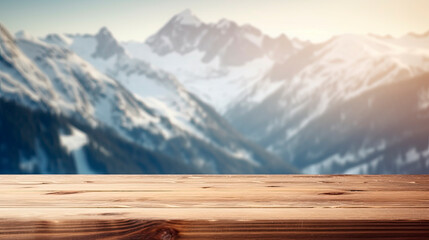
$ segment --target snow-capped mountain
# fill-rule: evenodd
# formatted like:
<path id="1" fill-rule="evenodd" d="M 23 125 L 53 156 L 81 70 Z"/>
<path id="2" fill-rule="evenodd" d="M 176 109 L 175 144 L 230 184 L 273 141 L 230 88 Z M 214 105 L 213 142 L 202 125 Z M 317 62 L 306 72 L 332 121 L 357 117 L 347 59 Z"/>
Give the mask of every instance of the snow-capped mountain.
<path id="1" fill-rule="evenodd" d="M 22 105 L 64 115 L 95 127 L 112 129 L 123 138 L 153 151 L 161 152 L 181 162 L 198 168 L 203 172 L 267 172 L 279 168 L 288 171 L 286 165 L 245 140 L 238 134 L 209 107 L 184 90 L 171 75 L 154 69 L 147 63 L 129 58 L 107 29 L 102 29 L 95 36 L 87 35 L 51 35 L 41 41 L 24 33 L 18 33 L 15 40 L 5 28 L 0 28 L 0 56 L 1 98 L 13 100 Z M 138 91 L 157 92 L 153 95 L 138 95 Z M 164 95 L 168 100 L 163 100 Z"/>
<path id="2" fill-rule="evenodd" d="M 76 53 L 94 66 L 99 70 L 119 82 L 138 99 L 154 107 L 159 113 L 168 117 L 174 125 L 191 134 L 202 136 L 205 135 L 198 130 L 203 126 L 197 127 L 198 123 L 202 124 L 202 119 L 205 113 L 198 108 L 198 105 L 192 97 L 171 74 L 154 68 L 149 64 L 141 60 L 134 59 L 127 55 L 108 29 L 104 27 L 96 35 L 64 35 L 52 34 L 47 36 L 44 41 L 64 47 Z M 193 120 L 196 124 L 190 124 Z"/>
<path id="3" fill-rule="evenodd" d="M 179 166 L 187 166 L 189 171 L 230 173 L 277 172 L 285 173 L 291 170 L 286 163 L 292 163 L 305 173 L 428 173 L 429 167 L 429 34 L 411 34 L 398 38 L 374 35 L 340 35 L 317 45 L 282 35 L 272 39 L 253 26 L 243 25 L 224 19 L 214 23 L 203 22 L 190 11 L 186 10 L 174 16 L 156 33 L 143 42 L 118 42 L 106 27 L 95 34 L 52 34 L 39 39 L 22 32 L 17 33 L 15 40 L 2 26 L 0 33 L 0 98 L 14 101 L 33 110 L 47 110 L 61 127 L 55 113 L 66 116 L 66 127 L 52 129 L 60 137 L 56 143 L 62 150 L 48 150 L 64 157 L 67 167 L 84 149 L 100 157 L 112 142 L 96 143 L 111 130 L 121 137 L 112 141 L 123 146 L 110 155 L 133 158 L 131 165 L 138 163 L 138 158 L 127 155 L 129 146 L 120 141 L 132 142 L 134 151 L 151 154 L 151 159 L 162 159 L 164 168 L 153 167 L 154 171 L 165 171 L 165 167 L 177 158 Z M 75 161 L 75 168 L 87 171 L 96 160 L 87 157 L 87 162 Z M 279 157 L 274 157 L 255 145 L 245 140 L 236 130 Z M 31 168 L 33 158 L 26 153 L 22 163 L 25 169 Z M 29 148 L 32 155 L 43 153 L 36 144 Z M 106 169 L 116 166 L 115 157 L 110 157 L 114 164 L 102 165 Z M 47 139 L 42 130 L 38 126 L 37 133 Z M 0 139 L 0 157 L 2 153 L 4 140 Z M 229 120 L 233 127 L 222 118 Z"/>
<path id="4" fill-rule="evenodd" d="M 172 18 L 155 34 L 147 39 L 144 43 L 134 42 L 126 42 L 122 44 L 128 53 L 132 56 L 146 61 L 175 75 L 178 79 L 188 90 L 215 107 L 218 112 L 222 113 L 226 111 L 241 92 L 253 85 L 258 80 L 271 68 L 274 62 L 282 61 L 309 44 L 295 39 L 289 39 L 284 34 L 276 38 L 269 37 L 256 28 L 250 25 L 240 25 L 230 20 L 222 19 L 215 23 L 204 23 L 189 10 L 185 10 Z"/>
<path id="5" fill-rule="evenodd" d="M 150 37 L 146 40 L 146 44 L 158 55 L 163 56 L 173 53 L 184 55 L 197 51 L 202 53 L 201 61 L 205 63 L 216 61 L 221 65 L 226 66 L 239 66 L 255 59 L 267 56 L 275 60 L 285 59 L 299 49 L 298 42 L 288 39 L 284 34 L 275 39 L 265 35 L 258 29 L 248 24 L 241 26 L 234 22 L 223 18 L 216 23 L 205 23 L 200 20 L 188 9 L 174 16 L 174 17 L 154 35 Z"/>
<path id="6" fill-rule="evenodd" d="M 366 142 L 364 136 L 371 138 L 370 132 L 363 136 L 360 135 L 358 126 L 374 126 L 382 123 L 395 134 L 399 135 L 406 131 L 415 132 L 414 124 L 421 126 L 422 112 L 411 110 L 420 104 L 415 96 L 425 91 L 428 78 L 417 82 L 421 85 L 412 90 L 399 89 L 397 98 L 406 101 L 408 105 L 385 106 L 374 111 L 372 106 L 377 97 L 379 101 L 396 100 L 394 95 L 383 96 L 383 91 L 393 92 L 394 84 L 406 82 L 413 86 L 413 78 L 429 71 L 429 52 L 424 39 L 413 39 L 409 36 L 399 39 L 384 39 L 373 36 L 341 35 L 321 44 L 308 46 L 282 63 L 278 63 L 251 89 L 240 98 L 237 104 L 225 114 L 239 131 L 262 144 L 266 148 L 285 159 L 290 159 L 298 166 L 311 173 L 354 172 L 372 173 L 384 168 L 386 172 L 408 172 L 403 168 L 399 168 L 394 171 L 394 167 L 381 167 L 374 163 L 373 170 L 357 167 L 364 162 L 357 155 L 362 151 L 381 145 L 387 149 L 397 147 L 398 154 L 403 154 L 411 144 L 421 145 L 423 142 L 413 142 L 408 138 L 401 138 L 400 144 L 408 144 L 406 149 L 400 148 L 386 131 L 377 135 L 378 142 Z M 393 110 L 389 108 L 399 108 L 397 117 L 403 123 L 409 120 L 409 125 L 401 124 L 401 129 L 396 129 L 395 114 L 380 121 L 381 115 Z M 391 155 L 384 155 L 383 165 L 392 162 Z M 330 163 L 311 167 L 326 161 Z M 347 163 L 344 155 L 352 159 Z M 371 95 L 372 91 L 377 91 L 378 95 Z M 333 139 L 341 139 L 340 143 Z M 409 172 L 419 172 L 414 169 Z M 410 114 L 406 119 L 405 113 Z M 427 130 L 422 129 L 426 135 Z"/>

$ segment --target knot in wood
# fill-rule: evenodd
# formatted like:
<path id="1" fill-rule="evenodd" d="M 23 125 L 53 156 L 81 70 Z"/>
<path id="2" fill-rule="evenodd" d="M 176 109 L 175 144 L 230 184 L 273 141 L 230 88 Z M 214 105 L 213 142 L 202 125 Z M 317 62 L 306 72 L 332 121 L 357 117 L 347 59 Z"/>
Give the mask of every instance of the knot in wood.
<path id="1" fill-rule="evenodd" d="M 165 240 L 175 240 L 178 235 L 178 231 L 172 228 L 162 228 L 158 230 L 157 233 L 156 239 Z"/>

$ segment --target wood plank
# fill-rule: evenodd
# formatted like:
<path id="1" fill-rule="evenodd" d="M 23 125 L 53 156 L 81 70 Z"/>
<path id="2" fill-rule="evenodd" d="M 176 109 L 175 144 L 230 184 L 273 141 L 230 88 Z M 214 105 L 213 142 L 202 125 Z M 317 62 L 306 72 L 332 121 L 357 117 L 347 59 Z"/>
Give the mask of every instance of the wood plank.
<path id="1" fill-rule="evenodd" d="M 356 175 L 126 175 L 1 175 L 0 180 L 0 239 L 366 239 L 370 238 L 383 239 L 429 239 L 429 175 L 378 175 L 374 176 Z"/>

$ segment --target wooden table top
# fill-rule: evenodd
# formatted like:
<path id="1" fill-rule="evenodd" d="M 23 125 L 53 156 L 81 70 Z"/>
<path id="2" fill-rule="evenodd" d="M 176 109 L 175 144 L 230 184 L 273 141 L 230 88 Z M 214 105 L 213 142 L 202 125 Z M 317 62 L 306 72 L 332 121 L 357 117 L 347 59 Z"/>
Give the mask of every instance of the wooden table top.
<path id="1" fill-rule="evenodd" d="M 370 238 L 385 239 L 429 239 L 429 175 L 385 175 L 379 176 L 355 175 L 156 175 L 0 175 L 0 239 L 210 239 L 366 239 Z"/>

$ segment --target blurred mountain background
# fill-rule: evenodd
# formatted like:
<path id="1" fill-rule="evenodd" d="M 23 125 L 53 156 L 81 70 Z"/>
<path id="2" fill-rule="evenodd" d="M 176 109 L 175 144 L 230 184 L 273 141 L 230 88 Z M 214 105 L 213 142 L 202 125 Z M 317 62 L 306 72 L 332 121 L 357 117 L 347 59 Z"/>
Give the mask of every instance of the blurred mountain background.
<path id="1" fill-rule="evenodd" d="M 217 22 L 204 22 L 188 9 L 175 15 L 163 26 L 145 41 L 119 41 L 106 26 L 95 33 L 71 34 L 54 33 L 41 37 L 36 37 L 22 30 L 12 35 L 5 26 L 0 26 L 0 173 L 225 173 L 398 174 L 416 174 L 429 173 L 429 34 L 408 34 L 398 38 L 388 36 L 349 34 L 339 35 L 318 43 L 292 38 L 284 34 L 273 38 L 257 28 L 248 24 L 241 25 L 231 20 L 222 19 Z"/>

